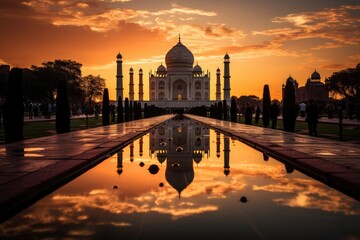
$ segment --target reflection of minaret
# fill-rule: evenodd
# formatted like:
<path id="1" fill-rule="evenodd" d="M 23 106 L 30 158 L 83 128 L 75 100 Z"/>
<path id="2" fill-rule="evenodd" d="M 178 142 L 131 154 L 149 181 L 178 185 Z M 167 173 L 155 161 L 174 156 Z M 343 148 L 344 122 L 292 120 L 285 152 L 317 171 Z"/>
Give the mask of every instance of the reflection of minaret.
<path id="1" fill-rule="evenodd" d="M 220 146 L 221 142 L 220 141 L 220 133 L 218 132 L 216 132 L 216 153 L 217 153 L 216 155 L 219 159 L 220 155 Z"/>
<path id="2" fill-rule="evenodd" d="M 134 160 L 134 145 L 133 141 L 130 145 L 130 161 L 133 162 Z"/>
<path id="3" fill-rule="evenodd" d="M 116 80 L 117 78 L 116 87 L 116 100 L 118 100 L 120 96 L 124 99 L 123 96 L 123 83 L 122 66 L 122 55 L 119 53 L 118 52 L 117 59 L 117 71 Z"/>
<path id="4" fill-rule="evenodd" d="M 120 150 L 117 154 L 117 173 L 120 175 L 123 171 L 123 150 Z"/>
<path id="5" fill-rule="evenodd" d="M 230 147 L 230 142 L 229 137 L 224 137 L 224 173 L 226 176 L 229 175 L 230 171 L 229 159 Z"/>
<path id="6" fill-rule="evenodd" d="M 218 68 L 216 72 L 217 77 L 216 80 L 216 101 L 221 101 L 221 90 L 220 75 L 220 69 Z"/>
<path id="7" fill-rule="evenodd" d="M 140 157 L 143 156 L 143 137 L 141 137 L 139 141 L 139 155 Z"/>
<path id="8" fill-rule="evenodd" d="M 143 93 L 144 95 L 143 90 L 143 71 L 140 67 L 139 74 L 139 101 L 143 101 Z"/>
<path id="9" fill-rule="evenodd" d="M 130 101 L 134 101 L 134 81 L 133 76 L 134 72 L 132 67 L 131 66 L 130 71 L 129 75 L 130 73 L 129 89 L 129 99 Z"/>
<path id="10" fill-rule="evenodd" d="M 224 57 L 224 90 L 224 100 L 226 100 L 227 104 L 230 104 L 230 69 L 230 58 L 228 54 L 226 52 L 226 55 Z"/>

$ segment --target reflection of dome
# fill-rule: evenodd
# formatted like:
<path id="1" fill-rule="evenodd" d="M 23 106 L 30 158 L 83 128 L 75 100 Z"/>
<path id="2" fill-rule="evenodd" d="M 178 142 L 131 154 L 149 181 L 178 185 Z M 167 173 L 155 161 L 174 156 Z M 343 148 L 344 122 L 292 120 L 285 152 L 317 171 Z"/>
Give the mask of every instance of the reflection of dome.
<path id="1" fill-rule="evenodd" d="M 320 80 L 320 78 L 321 78 L 319 73 L 315 70 L 312 74 L 311 76 L 311 80 Z"/>
<path id="2" fill-rule="evenodd" d="M 176 68 L 182 68 L 186 70 L 192 70 L 192 67 L 194 62 L 194 58 L 192 52 L 185 46 L 180 41 L 171 49 L 170 49 L 166 55 L 165 59 L 166 65 L 169 71 L 170 70 Z"/>
<path id="3" fill-rule="evenodd" d="M 194 151 L 193 156 L 193 160 L 198 164 L 201 162 L 202 158 L 202 152 L 200 151 Z"/>
<path id="4" fill-rule="evenodd" d="M 158 161 L 161 163 L 162 163 L 166 160 L 167 156 L 167 151 L 165 150 L 160 150 L 159 152 L 158 150 L 157 157 Z"/>
<path id="5" fill-rule="evenodd" d="M 165 175 L 167 181 L 172 187 L 178 191 L 180 198 L 180 193 L 189 185 L 191 184 L 194 178 L 194 173 L 192 161 L 191 159 L 183 159 L 182 163 L 178 166 L 176 166 L 177 160 L 175 159 L 168 159 L 167 161 L 167 165 Z"/>

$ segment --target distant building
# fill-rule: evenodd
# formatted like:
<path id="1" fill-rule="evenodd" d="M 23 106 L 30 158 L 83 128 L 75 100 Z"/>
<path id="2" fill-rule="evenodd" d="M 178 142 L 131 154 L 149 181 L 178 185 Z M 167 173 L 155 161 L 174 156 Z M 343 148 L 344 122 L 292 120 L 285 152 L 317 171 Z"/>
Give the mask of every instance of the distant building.
<path id="1" fill-rule="evenodd" d="M 300 103 L 301 102 L 307 102 L 311 100 L 313 100 L 316 102 L 327 102 L 329 99 L 329 92 L 327 86 L 322 82 L 321 81 L 321 77 L 319 73 L 315 70 L 307 80 L 305 86 L 298 87 L 298 82 L 290 76 L 287 80 L 293 82 L 294 88 L 295 88 L 296 102 Z M 285 84 L 283 84 L 283 96 L 284 98 L 284 92 Z"/>

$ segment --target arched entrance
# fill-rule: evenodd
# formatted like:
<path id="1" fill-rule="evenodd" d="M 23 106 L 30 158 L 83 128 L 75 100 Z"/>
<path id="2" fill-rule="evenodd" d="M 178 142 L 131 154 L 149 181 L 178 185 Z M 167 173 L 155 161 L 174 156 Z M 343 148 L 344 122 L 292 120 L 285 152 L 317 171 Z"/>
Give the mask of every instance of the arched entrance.
<path id="1" fill-rule="evenodd" d="M 173 100 L 182 101 L 187 99 L 187 86 L 184 80 L 178 79 L 173 84 L 173 93 L 172 98 Z"/>

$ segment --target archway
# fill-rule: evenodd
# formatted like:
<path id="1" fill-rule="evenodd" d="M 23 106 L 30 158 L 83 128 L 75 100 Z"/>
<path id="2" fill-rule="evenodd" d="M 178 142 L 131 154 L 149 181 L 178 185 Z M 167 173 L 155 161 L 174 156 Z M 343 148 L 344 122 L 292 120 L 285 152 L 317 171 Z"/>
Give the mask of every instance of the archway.
<path id="1" fill-rule="evenodd" d="M 178 79 L 173 84 L 173 92 L 172 99 L 178 101 L 179 99 L 179 95 L 181 100 L 186 100 L 187 98 L 187 86 L 184 80 Z"/>

